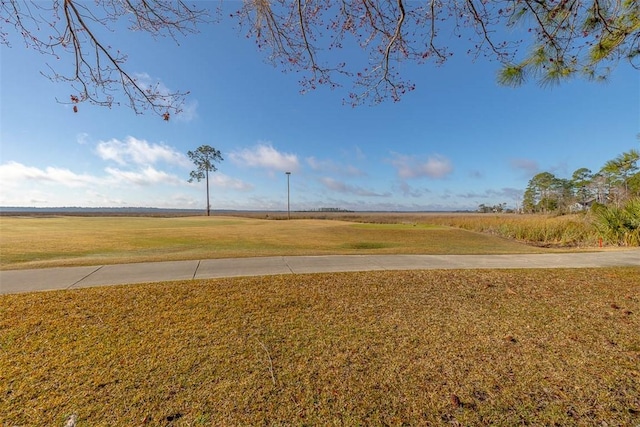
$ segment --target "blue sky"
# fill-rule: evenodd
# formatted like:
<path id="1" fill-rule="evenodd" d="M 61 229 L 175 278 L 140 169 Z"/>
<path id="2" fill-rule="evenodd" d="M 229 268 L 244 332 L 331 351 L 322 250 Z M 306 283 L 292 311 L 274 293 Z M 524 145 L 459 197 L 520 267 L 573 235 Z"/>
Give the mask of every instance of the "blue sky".
<path id="1" fill-rule="evenodd" d="M 153 39 L 144 34 L 122 31 L 109 35 L 109 43 L 129 54 L 128 71 L 147 75 L 173 90 L 191 90 L 184 113 L 165 122 L 152 113 L 137 115 L 127 107 L 104 108 L 81 104 L 76 114 L 55 99 L 67 100 L 71 91 L 68 85 L 51 82 L 40 75 L 47 65 L 64 66 L 65 57 L 57 61 L 25 48 L 16 40 L 11 49 L 1 45 L 0 98 L 0 206 L 58 207 L 62 206 L 121 207 L 205 208 L 205 183 L 187 183 L 192 167 L 185 153 L 206 143 L 220 150 L 225 159 L 211 178 L 211 209 L 287 210 L 287 171 L 291 171 L 291 210 L 331 207 L 358 210 L 460 210 L 501 203 L 516 207 L 531 176 L 546 170 L 566 179 L 581 166 L 596 171 L 608 160 L 638 145 L 637 135 L 640 130 L 640 81 L 638 72 L 622 62 L 605 85 L 575 79 L 550 89 L 531 83 L 515 89 L 496 84 L 497 63 L 467 57 L 463 49 L 444 65 L 405 65 L 403 70 L 417 86 L 399 102 L 353 108 L 342 104 L 348 90 L 323 88 L 301 95 L 296 73 L 284 73 L 265 62 L 265 56 L 228 21 L 201 27 L 201 33 L 180 40 L 179 46 L 170 39 Z M 350 59 L 355 53 L 347 50 L 336 54 Z"/>

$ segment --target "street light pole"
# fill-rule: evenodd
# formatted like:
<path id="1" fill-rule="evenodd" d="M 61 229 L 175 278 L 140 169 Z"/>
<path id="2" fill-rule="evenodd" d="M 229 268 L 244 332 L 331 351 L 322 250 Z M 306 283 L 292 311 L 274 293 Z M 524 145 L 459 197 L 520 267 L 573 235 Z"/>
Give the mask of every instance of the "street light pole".
<path id="1" fill-rule="evenodd" d="M 287 206 L 288 218 L 290 221 L 290 178 L 291 172 L 287 171 L 286 173 L 287 177 Z"/>

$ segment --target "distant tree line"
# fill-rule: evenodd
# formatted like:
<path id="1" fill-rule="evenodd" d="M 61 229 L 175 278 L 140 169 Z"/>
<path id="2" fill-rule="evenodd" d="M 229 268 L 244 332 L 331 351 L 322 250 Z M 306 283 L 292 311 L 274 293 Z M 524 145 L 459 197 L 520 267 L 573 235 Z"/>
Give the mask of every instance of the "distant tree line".
<path id="1" fill-rule="evenodd" d="M 640 151 L 632 149 L 611 160 L 607 161 L 599 171 L 593 172 L 587 168 L 580 168 L 573 172 L 570 179 L 560 178 L 549 172 L 542 172 L 534 176 L 529 182 L 524 194 L 522 208 L 525 213 L 556 213 L 573 212 L 587 209 L 594 205 L 614 206 L 619 207 L 625 204 L 629 200 L 640 196 Z"/>

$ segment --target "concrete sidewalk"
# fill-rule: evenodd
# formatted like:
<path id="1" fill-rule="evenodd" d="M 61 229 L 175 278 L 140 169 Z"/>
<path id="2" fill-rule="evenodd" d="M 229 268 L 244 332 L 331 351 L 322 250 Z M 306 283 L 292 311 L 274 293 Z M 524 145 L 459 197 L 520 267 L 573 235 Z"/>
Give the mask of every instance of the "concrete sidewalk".
<path id="1" fill-rule="evenodd" d="M 638 280 L 640 281 L 640 249 L 629 250 L 582 253 L 487 255 L 372 255 L 290 256 L 182 261 L 126 264 L 82 267 L 70 267 L 45 269 L 0 271 L 0 294 L 79 288 L 97 286 L 227 277 L 355 271 L 443 269 L 486 269 L 573 268 L 630 266 L 639 268 Z"/>

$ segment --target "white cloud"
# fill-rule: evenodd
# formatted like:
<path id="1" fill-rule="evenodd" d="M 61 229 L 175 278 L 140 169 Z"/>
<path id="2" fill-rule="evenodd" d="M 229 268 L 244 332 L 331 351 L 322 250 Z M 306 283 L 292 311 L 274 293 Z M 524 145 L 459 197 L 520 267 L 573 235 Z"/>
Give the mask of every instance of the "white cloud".
<path id="1" fill-rule="evenodd" d="M 340 151 L 341 156 L 348 159 L 353 161 L 354 160 L 359 162 L 362 161 L 366 160 L 366 156 L 360 147 L 356 146 L 352 148 L 341 148 Z"/>
<path id="2" fill-rule="evenodd" d="M 170 89 L 159 79 L 154 79 L 147 73 L 136 73 L 134 76 L 136 83 L 143 91 L 151 91 L 165 97 L 168 99 L 178 93 Z M 197 117 L 197 109 L 198 105 L 197 101 L 193 101 L 189 102 L 186 102 L 180 106 L 182 111 L 175 116 L 176 120 L 187 122 L 192 120 Z M 162 105 L 167 106 L 169 103 L 163 103 L 162 100 L 157 100 Z"/>
<path id="3" fill-rule="evenodd" d="M 424 194 L 429 193 L 429 189 L 420 189 L 412 188 L 407 182 L 403 180 L 404 181 L 400 181 L 394 185 L 394 191 L 395 191 L 403 195 L 403 196 L 415 198 L 420 198 L 424 196 Z"/>
<path id="4" fill-rule="evenodd" d="M 237 164 L 252 167 L 259 167 L 274 171 L 286 172 L 284 171 L 296 172 L 299 168 L 299 162 L 298 157 L 294 154 L 278 152 L 271 144 L 266 144 L 260 143 L 253 147 L 230 153 L 229 158 Z"/>
<path id="5" fill-rule="evenodd" d="M 61 184 L 67 187 L 80 187 L 92 185 L 98 182 L 98 179 L 92 176 L 84 174 L 77 174 L 67 169 L 52 167 L 48 167 L 43 169 L 27 166 L 14 161 L 0 165 L 0 180 L 4 185 L 12 187 L 17 187 L 22 185 L 26 181 L 45 183 Z"/>
<path id="6" fill-rule="evenodd" d="M 539 172 L 540 169 L 538 163 L 534 160 L 522 158 L 510 159 L 510 165 L 512 169 L 523 171 L 526 175 L 530 175 L 532 176 Z"/>
<path id="7" fill-rule="evenodd" d="M 308 157 L 306 160 L 308 165 L 310 166 L 312 170 L 319 171 L 326 170 L 333 166 L 333 163 L 330 161 L 322 161 L 318 160 L 314 157 Z"/>
<path id="8" fill-rule="evenodd" d="M 465 193 L 457 194 L 458 197 L 465 199 L 505 199 L 518 201 L 522 199 L 523 191 L 519 189 L 506 187 L 499 190 L 491 189 L 487 189 L 482 192 L 469 192 Z"/>
<path id="9" fill-rule="evenodd" d="M 83 133 L 78 133 L 76 136 L 76 142 L 81 145 L 85 145 L 87 143 L 89 138 L 89 134 L 87 133 L 81 132 Z"/>
<path id="10" fill-rule="evenodd" d="M 387 197 L 390 195 L 387 193 L 379 193 L 356 186 L 350 185 L 340 181 L 334 179 L 329 177 L 320 178 L 320 182 L 327 188 L 333 191 L 360 196 L 375 197 Z"/>
<path id="11" fill-rule="evenodd" d="M 313 157 L 309 157 L 305 159 L 307 163 L 311 168 L 312 170 L 320 172 L 330 172 L 339 174 L 347 176 L 365 176 L 366 174 L 361 170 L 354 166 L 350 165 L 342 165 L 337 163 L 332 160 L 320 160 Z"/>
<path id="12" fill-rule="evenodd" d="M 363 151 L 358 147 L 355 148 L 355 153 L 356 159 L 361 160 L 359 161 L 365 160 L 366 157 Z"/>
<path id="13" fill-rule="evenodd" d="M 521 201 L 523 196 L 524 191 L 522 189 L 514 188 L 502 188 L 499 193 L 503 196 L 512 200 L 519 201 Z"/>
<path id="14" fill-rule="evenodd" d="M 414 156 L 410 156 L 393 153 L 393 159 L 389 162 L 397 169 L 397 173 L 400 178 L 406 179 L 426 177 L 438 179 L 448 175 L 453 171 L 453 167 L 449 159 L 440 155 L 429 156 L 425 162 Z"/>
<path id="15" fill-rule="evenodd" d="M 123 142 L 117 139 L 113 139 L 99 142 L 96 148 L 97 154 L 104 160 L 110 160 L 122 165 L 133 163 L 137 165 L 152 165 L 161 161 L 170 164 L 189 167 L 190 163 L 185 155 L 164 144 L 155 144 L 129 136 Z"/>
<path id="16" fill-rule="evenodd" d="M 198 103 L 195 99 L 194 101 L 184 103 L 181 108 L 182 110 L 175 117 L 176 120 L 184 122 L 188 122 L 193 120 L 198 117 L 197 111 Z"/>
<path id="17" fill-rule="evenodd" d="M 153 144 L 130 137 L 124 141 L 114 140 L 99 143 L 96 151 L 102 158 L 116 163 L 90 173 L 79 173 L 69 169 L 52 166 L 44 167 L 29 166 L 15 161 L 11 161 L 0 164 L 0 205 L 9 206 L 148 206 L 182 207 L 190 206 L 186 201 L 168 199 L 172 196 L 171 191 L 185 191 L 185 195 L 192 192 L 200 194 L 200 189 L 188 183 L 187 176 L 180 176 L 153 164 L 158 162 L 171 163 L 180 163 L 187 158 L 166 145 Z M 210 184 L 218 189 L 244 192 L 254 189 L 250 183 L 219 173 L 210 175 Z M 187 195 L 192 200 L 198 199 Z"/>
<path id="18" fill-rule="evenodd" d="M 473 170 L 468 173 L 469 178 L 476 180 L 485 178 L 484 177 L 484 173 L 478 170 Z"/>
<path id="19" fill-rule="evenodd" d="M 241 180 L 233 178 L 218 172 L 214 174 L 209 176 L 210 182 L 213 185 L 221 188 L 237 190 L 242 191 L 246 191 L 253 190 L 254 186 Z"/>
<path id="20" fill-rule="evenodd" d="M 127 171 L 109 167 L 105 169 L 111 179 L 118 183 L 131 184 L 145 186 L 159 184 L 167 184 L 176 185 L 183 184 L 186 180 L 178 178 L 174 175 L 158 170 L 150 166 L 148 166 L 138 171 Z"/>

